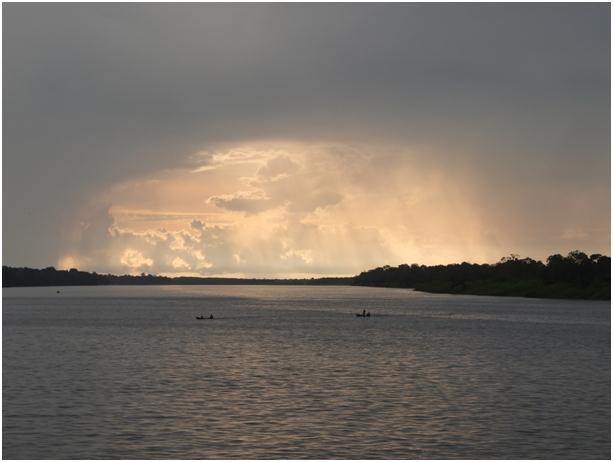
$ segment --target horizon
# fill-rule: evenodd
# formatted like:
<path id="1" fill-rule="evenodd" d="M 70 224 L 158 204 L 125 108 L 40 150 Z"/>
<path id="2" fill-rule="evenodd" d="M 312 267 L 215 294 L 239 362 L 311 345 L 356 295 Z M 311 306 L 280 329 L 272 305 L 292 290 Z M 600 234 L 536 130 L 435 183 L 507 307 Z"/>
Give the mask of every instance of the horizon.
<path id="1" fill-rule="evenodd" d="M 191 278 L 214 279 L 258 279 L 267 280 L 282 279 L 280 280 L 303 279 L 353 278 L 364 272 L 367 272 L 375 269 L 387 267 L 411 266 L 416 265 L 423 267 L 449 266 L 466 264 L 473 265 L 485 265 L 494 266 L 505 261 L 508 258 L 519 260 L 532 260 L 547 266 L 547 259 L 534 259 L 528 256 L 523 256 L 516 254 L 509 254 L 494 262 L 482 262 L 480 263 L 467 261 L 433 264 L 426 265 L 415 262 L 411 263 L 407 262 L 401 263 L 397 265 L 391 265 L 383 264 L 364 269 L 354 274 L 348 275 L 340 275 L 336 274 L 330 275 L 294 275 L 254 277 L 239 275 L 202 276 L 197 274 L 163 273 L 147 273 L 143 272 L 123 273 L 117 273 L 99 272 L 95 270 L 86 270 L 74 267 L 72 268 L 57 268 L 52 265 L 36 268 L 24 266 L 15 266 L 3 264 L 2 266 L 14 269 L 28 269 L 40 271 L 50 269 L 57 271 L 70 271 L 75 270 L 79 272 L 86 272 L 106 276 L 122 277 L 126 276 L 139 277 L 147 276 L 170 278 Z M 577 249 L 565 253 L 557 252 L 549 256 L 560 255 L 563 257 L 568 257 L 574 252 L 585 254 L 589 258 L 595 255 L 611 258 L 609 255 L 596 253 L 592 254 L 588 254 Z"/>
<path id="2" fill-rule="evenodd" d="M 490 263 L 511 252 L 541 260 L 561 249 L 582 249 L 587 253 L 610 254 L 610 4 L 246 4 L 8 4 L 4 5 L 3 264 L 103 272 L 257 278 L 342 277 L 381 265 L 397 265 L 409 261 L 428 265 L 461 262 Z"/>

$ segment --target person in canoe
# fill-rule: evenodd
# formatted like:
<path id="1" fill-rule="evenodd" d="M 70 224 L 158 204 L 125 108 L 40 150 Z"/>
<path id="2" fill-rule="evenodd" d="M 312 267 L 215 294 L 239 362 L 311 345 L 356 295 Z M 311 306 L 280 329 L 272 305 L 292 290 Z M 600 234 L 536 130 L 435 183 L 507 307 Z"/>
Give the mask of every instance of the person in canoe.
<path id="1" fill-rule="evenodd" d="M 205 317 L 204 315 L 196 316 L 196 318 L 197 320 L 212 319 L 210 320 L 214 319 L 214 318 L 213 314 L 210 314 L 210 316 L 206 318 Z"/>

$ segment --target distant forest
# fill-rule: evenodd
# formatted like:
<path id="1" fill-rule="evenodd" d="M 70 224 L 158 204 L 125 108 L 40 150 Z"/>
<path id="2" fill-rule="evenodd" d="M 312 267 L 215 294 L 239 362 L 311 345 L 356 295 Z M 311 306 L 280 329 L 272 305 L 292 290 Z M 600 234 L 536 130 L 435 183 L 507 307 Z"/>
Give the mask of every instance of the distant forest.
<path id="1" fill-rule="evenodd" d="M 348 285 L 352 283 L 353 277 L 331 277 L 304 279 L 254 279 L 205 277 L 174 277 L 158 276 L 149 274 L 116 276 L 116 275 L 92 273 L 75 269 L 65 270 L 56 270 L 53 266 L 43 269 L 19 268 L 2 266 L 2 287 L 40 286 L 107 285 L 235 285 L 243 284 L 254 285 Z"/>
<path id="2" fill-rule="evenodd" d="M 397 267 L 384 266 L 364 272 L 354 277 L 336 277 L 301 279 L 253 279 L 202 277 L 177 277 L 173 278 L 148 274 L 119 276 L 86 272 L 75 269 L 60 270 L 50 267 L 43 269 L 19 268 L 2 266 L 2 287 L 37 286 L 109 285 L 236 285 L 242 284 L 257 285 L 349 285 L 402 288 L 411 288 L 421 291 L 439 293 L 581 299 L 610 300 L 611 288 L 611 257 L 598 254 L 587 255 L 579 251 L 572 251 L 566 257 L 556 254 L 548 257 L 545 263 L 528 258 L 521 258 L 516 255 L 505 257 L 495 264 L 473 264 L 467 263 L 431 266 L 402 264 Z"/>
<path id="3" fill-rule="evenodd" d="M 385 266 L 364 272 L 354 278 L 353 284 L 365 286 L 408 288 L 429 292 L 438 293 L 556 298 L 610 300 L 611 290 L 611 257 L 598 254 L 587 255 L 579 251 L 572 251 L 565 257 L 559 254 L 549 256 L 545 263 L 528 258 L 521 258 L 515 255 L 503 258 L 497 264 L 473 264 L 467 263 L 431 266 L 403 264 L 397 267 Z"/>

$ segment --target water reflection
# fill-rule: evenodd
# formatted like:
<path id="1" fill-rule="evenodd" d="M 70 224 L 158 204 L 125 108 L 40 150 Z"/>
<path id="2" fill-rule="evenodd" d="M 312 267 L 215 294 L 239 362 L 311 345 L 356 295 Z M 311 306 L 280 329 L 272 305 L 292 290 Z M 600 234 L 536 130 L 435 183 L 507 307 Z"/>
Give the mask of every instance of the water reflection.
<path id="1" fill-rule="evenodd" d="M 437 296 L 400 291 L 358 288 L 225 287 L 221 288 L 156 289 L 89 288 L 58 298 L 24 292 L 3 295 L 3 456 L 9 458 L 441 458 L 605 458 L 610 453 L 610 306 L 604 303 Z M 195 321 L 193 313 L 216 312 L 215 322 Z M 356 319 L 353 313 L 365 307 L 376 314 L 370 320 Z"/>

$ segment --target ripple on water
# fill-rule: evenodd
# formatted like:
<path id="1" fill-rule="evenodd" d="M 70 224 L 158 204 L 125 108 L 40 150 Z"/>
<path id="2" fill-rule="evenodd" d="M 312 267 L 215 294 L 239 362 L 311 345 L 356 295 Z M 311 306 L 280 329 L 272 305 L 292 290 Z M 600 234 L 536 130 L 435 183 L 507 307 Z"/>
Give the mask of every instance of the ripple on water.
<path id="1" fill-rule="evenodd" d="M 404 291 L 343 287 L 253 287 L 155 288 L 106 288 L 65 288 L 61 297 L 44 295 L 40 290 L 4 293 L 3 322 L 3 456 L 7 458 L 473 458 L 609 458 L 610 451 L 610 305 L 605 303 L 439 296 Z M 202 312 L 215 312 L 215 323 L 195 322 L 193 316 Z M 372 319 L 356 319 L 352 314 L 364 308 L 374 312 Z"/>

